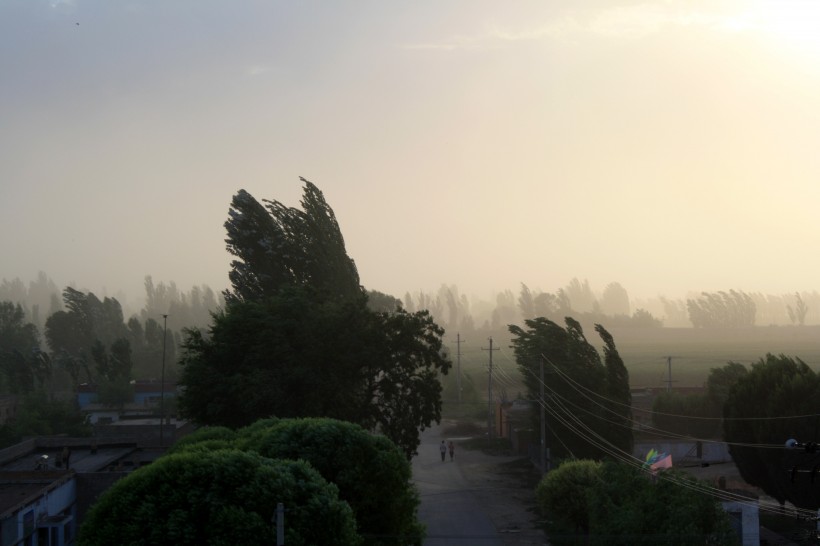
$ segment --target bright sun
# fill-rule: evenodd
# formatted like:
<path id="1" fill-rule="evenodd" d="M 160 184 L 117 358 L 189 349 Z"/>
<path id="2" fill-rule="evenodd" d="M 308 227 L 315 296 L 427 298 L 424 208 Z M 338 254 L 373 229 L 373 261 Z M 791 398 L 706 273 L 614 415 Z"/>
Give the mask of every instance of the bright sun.
<path id="1" fill-rule="evenodd" d="M 744 18 L 755 28 L 769 35 L 783 46 L 813 56 L 820 55 L 820 1 L 814 0 L 760 0 L 752 5 Z"/>

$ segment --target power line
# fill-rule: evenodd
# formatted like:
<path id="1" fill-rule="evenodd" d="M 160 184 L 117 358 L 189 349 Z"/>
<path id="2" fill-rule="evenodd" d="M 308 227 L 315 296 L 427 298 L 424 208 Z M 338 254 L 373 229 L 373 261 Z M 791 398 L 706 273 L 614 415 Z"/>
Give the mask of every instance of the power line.
<path id="1" fill-rule="evenodd" d="M 749 417 L 715 417 L 691 416 L 652 411 L 650 412 L 659 415 L 682 418 L 704 420 L 730 420 L 734 421 L 759 420 L 776 420 L 795 419 L 816 418 L 817 414 L 794 415 L 788 416 L 771 416 Z M 557 374 L 569 382 L 575 384 L 578 388 L 588 392 L 591 395 L 604 400 L 611 404 L 622 406 L 641 412 L 646 413 L 650 411 L 642 408 L 638 408 L 618 401 L 613 400 L 592 390 L 577 382 L 548 359 L 547 362 L 555 369 Z"/>
<path id="2" fill-rule="evenodd" d="M 571 411 L 559 403 L 554 406 L 546 404 L 551 417 L 562 423 L 567 429 L 581 439 L 613 457 L 614 459 L 644 472 L 650 473 L 642 461 L 630 454 L 625 452 L 592 430 L 585 424 Z M 747 496 L 716 488 L 707 484 L 678 476 L 673 473 L 659 472 L 658 477 L 680 486 L 712 496 L 725 501 L 731 501 L 752 506 L 756 506 L 765 511 L 782 514 L 782 508 L 780 504 L 766 501 L 759 501 L 751 502 Z M 794 508 L 795 515 L 805 517 L 811 517 L 815 515 L 814 511 Z"/>

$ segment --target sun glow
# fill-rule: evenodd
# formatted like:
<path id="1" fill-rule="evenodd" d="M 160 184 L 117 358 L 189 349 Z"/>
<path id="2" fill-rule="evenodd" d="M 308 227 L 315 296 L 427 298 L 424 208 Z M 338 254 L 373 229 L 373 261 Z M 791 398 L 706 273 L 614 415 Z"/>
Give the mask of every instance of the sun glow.
<path id="1" fill-rule="evenodd" d="M 761 0 L 755 4 L 743 19 L 752 27 L 757 29 L 774 39 L 782 46 L 805 55 L 816 57 L 820 56 L 820 2 L 813 0 Z"/>

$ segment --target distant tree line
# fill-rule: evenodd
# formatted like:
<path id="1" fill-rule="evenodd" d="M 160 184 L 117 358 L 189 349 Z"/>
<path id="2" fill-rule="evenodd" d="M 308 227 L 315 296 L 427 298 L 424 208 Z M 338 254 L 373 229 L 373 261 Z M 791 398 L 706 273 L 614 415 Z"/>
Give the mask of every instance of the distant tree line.
<path id="1" fill-rule="evenodd" d="M 754 326 L 756 315 L 756 305 L 751 296 L 741 291 L 731 290 L 727 292 L 708 293 L 704 292 L 700 298 L 687 300 L 687 304 L 690 320 L 695 328 L 737 328 Z"/>
<path id="2" fill-rule="evenodd" d="M 479 300 L 461 293 L 457 285 L 442 285 L 437 292 L 406 292 L 402 298 L 374 290 L 367 290 L 371 310 L 389 311 L 399 306 L 410 312 L 426 309 L 438 324 L 450 332 L 490 334 L 505 331 L 508 324 L 522 324 L 526 319 L 542 317 L 559 322 L 571 315 L 585 325 L 602 324 L 609 328 L 697 327 L 704 328 L 746 327 L 756 325 L 804 325 L 808 323 L 820 323 L 820 292 L 801 292 L 779 296 L 733 290 L 705 293 L 682 299 L 673 299 L 662 296 L 644 300 L 634 300 L 620 283 L 611 282 L 599 293 L 593 290 L 587 281 L 574 278 L 565 286 L 554 292 L 535 291 L 522 283 L 517 295 L 510 290 L 498 292 L 493 301 Z M 168 314 L 169 330 L 178 332 L 187 327 L 205 328 L 210 322 L 210 314 L 224 306 L 223 295 L 205 286 L 196 286 L 187 292 L 181 291 L 174 282 L 155 284 L 148 275 L 145 279 L 146 296 L 142 308 L 134 314 L 144 322 L 151 318 L 158 321 L 162 314 Z M 46 274 L 41 272 L 35 281 L 26 284 L 21 279 L 0 280 L 0 300 L 20 304 L 26 316 L 43 334 L 46 318 L 64 308 L 62 292 Z"/>
<path id="3" fill-rule="evenodd" d="M 683 299 L 672 299 L 661 296 L 648 300 L 632 300 L 623 286 L 616 282 L 608 284 L 599 297 L 585 280 L 572 279 L 569 284 L 553 293 L 534 290 L 522 283 L 518 296 L 508 289 L 497 293 L 493 302 L 478 301 L 460 293 L 456 285 L 443 285 L 435 295 L 424 292 L 406 293 L 400 303 L 409 310 L 427 309 L 446 330 L 465 333 L 503 331 L 507 324 L 523 324 L 526 319 L 542 317 L 561 322 L 565 316 L 571 316 L 588 326 L 599 323 L 609 328 L 647 328 L 670 327 L 721 328 L 740 328 L 758 325 L 787 325 L 804 326 L 811 318 L 820 323 L 820 292 L 796 293 L 780 296 L 774 296 L 733 290 L 701 293 L 697 296 Z"/>

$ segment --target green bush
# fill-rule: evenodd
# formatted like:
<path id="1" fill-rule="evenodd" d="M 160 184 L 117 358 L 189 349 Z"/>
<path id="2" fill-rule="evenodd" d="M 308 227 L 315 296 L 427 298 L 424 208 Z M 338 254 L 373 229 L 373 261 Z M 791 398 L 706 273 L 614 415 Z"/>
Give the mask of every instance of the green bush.
<path id="1" fill-rule="evenodd" d="M 194 432 L 183 437 L 179 440 L 168 450 L 168 454 L 178 453 L 193 450 L 211 450 L 231 448 L 235 448 L 237 435 L 236 431 L 226 427 L 218 426 L 206 426 L 198 429 Z"/>
<path id="2" fill-rule="evenodd" d="M 409 462 L 401 450 L 386 437 L 371 434 L 356 424 L 325 418 L 303 418 L 277 421 L 265 428 L 258 426 L 240 430 L 240 443 L 243 449 L 255 451 L 266 457 L 288 459 L 302 459 L 309 462 L 324 478 L 338 486 L 340 498 L 348 502 L 355 513 L 359 531 L 368 545 L 417 544 L 423 537 L 423 526 L 417 521 L 418 493 L 411 481 L 412 475 Z"/>
<path id="3" fill-rule="evenodd" d="M 589 521 L 590 501 L 588 497 L 589 492 L 593 490 L 599 477 L 601 462 L 589 460 L 579 460 L 565 463 L 545 475 L 536 488 L 536 497 L 538 505 L 542 512 L 558 520 L 562 524 L 569 526 L 571 531 L 585 535 L 589 532 Z"/>
<path id="4" fill-rule="evenodd" d="M 731 529 L 728 516 L 716 499 L 699 489 L 704 485 L 678 470 L 664 470 L 657 477 L 625 463 L 584 461 L 572 461 L 563 464 L 546 475 L 537 487 L 536 493 L 539 505 L 550 521 L 547 531 L 551 544 L 587 544 L 611 546 L 642 544 L 687 545 L 714 544 L 729 545 L 737 543 L 737 537 Z"/>
<path id="5" fill-rule="evenodd" d="M 80 530 L 78 544 L 82 546 L 137 545 L 269 545 L 275 543 L 276 536 L 274 524 L 277 502 L 285 506 L 285 543 L 290 546 L 323 544 L 344 546 L 361 544 L 355 529 L 355 521 L 349 505 L 338 498 L 338 487 L 327 482 L 304 461 L 271 460 L 257 454 L 231 450 L 208 452 L 187 452 L 168 455 L 120 480 L 102 496 L 89 512 Z"/>

